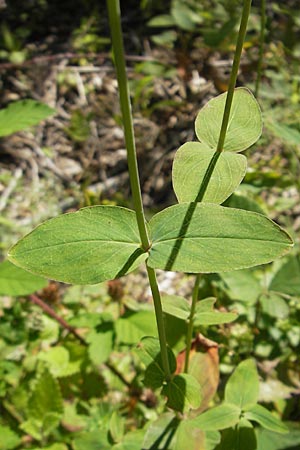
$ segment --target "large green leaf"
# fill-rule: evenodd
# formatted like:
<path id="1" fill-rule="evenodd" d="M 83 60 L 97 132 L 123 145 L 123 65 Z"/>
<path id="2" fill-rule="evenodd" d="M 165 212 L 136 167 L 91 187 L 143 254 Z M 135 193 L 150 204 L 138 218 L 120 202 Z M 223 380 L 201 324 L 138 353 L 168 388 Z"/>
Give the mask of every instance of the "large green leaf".
<path id="1" fill-rule="evenodd" d="M 198 382 L 192 375 L 186 374 L 182 374 L 178 375 L 175 375 L 173 379 L 163 386 L 162 393 L 164 395 L 167 397 L 167 406 L 177 411 L 184 412 L 189 410 L 198 408 L 200 405 L 202 397 L 200 384 Z"/>
<path id="2" fill-rule="evenodd" d="M 241 409 L 251 406 L 256 404 L 258 400 L 259 390 L 259 381 L 256 366 L 254 360 L 248 359 L 239 364 L 233 373 L 230 377 L 226 385 L 225 390 L 225 401 L 229 403 L 237 406 Z"/>
<path id="3" fill-rule="evenodd" d="M 288 429 L 284 423 L 276 417 L 269 411 L 261 405 L 255 404 L 245 412 L 244 415 L 247 420 L 254 421 L 258 423 L 263 427 L 269 430 L 279 433 L 288 433 Z"/>
<path id="4" fill-rule="evenodd" d="M 196 201 L 204 176 L 215 151 L 209 148 L 204 144 L 197 142 L 187 142 L 180 147 L 176 153 L 174 160 L 172 173 L 173 187 L 176 195 L 179 202 L 189 202 Z M 202 201 L 213 203 L 222 203 L 231 195 L 241 182 L 246 173 L 247 165 L 247 160 L 245 156 L 233 153 L 223 152 L 219 157 Z"/>
<path id="5" fill-rule="evenodd" d="M 79 284 L 95 284 L 107 280 L 119 277 L 135 269 L 141 261 L 145 260 L 146 255 L 141 248 L 135 212 L 127 209 L 113 206 L 97 206 L 84 208 L 75 213 L 68 213 L 49 220 L 40 225 L 11 248 L 8 258 L 16 265 L 43 276 L 68 283 Z"/>
<path id="6" fill-rule="evenodd" d="M 160 269 L 198 273 L 207 273 L 240 269 L 270 262 L 285 253 L 292 247 L 293 243 L 289 235 L 273 222 L 264 216 L 252 212 L 222 207 L 218 205 L 198 203 L 185 203 L 172 206 L 155 215 L 150 221 L 150 225 L 152 245 L 148 262 L 150 267 Z"/>
<path id="7" fill-rule="evenodd" d="M 194 319 L 194 326 L 203 325 L 214 325 L 232 322 L 237 318 L 237 314 L 229 312 L 221 312 L 214 309 L 214 305 L 217 299 L 214 298 L 207 298 L 197 303 L 196 308 Z"/>
<path id="8" fill-rule="evenodd" d="M 233 426 L 237 424 L 239 420 L 241 412 L 240 408 L 236 406 L 231 404 L 224 403 L 220 405 L 206 411 L 198 416 L 191 421 L 202 430 L 207 431 L 212 431 L 225 429 Z"/>
<path id="9" fill-rule="evenodd" d="M 224 146 L 224 150 L 237 152 L 245 150 L 257 141 L 261 134 L 262 130 L 262 120 L 260 108 L 252 93 L 247 88 L 236 88 L 234 93 L 227 131 Z M 208 145 L 212 148 L 216 149 L 219 137 L 223 115 L 227 93 L 224 93 L 210 100 L 198 113 L 195 124 L 196 134 L 199 140 Z"/>
<path id="10" fill-rule="evenodd" d="M 46 368 L 44 371 L 40 373 L 38 379 L 37 379 L 30 397 L 28 401 L 28 415 L 29 419 L 43 420 L 49 413 L 55 413 L 62 416 L 63 410 L 63 405 L 61 393 L 59 385 L 55 378 L 51 374 Z"/>
<path id="11" fill-rule="evenodd" d="M 26 128 L 37 124 L 49 116 L 55 113 L 55 110 L 42 103 L 36 101 L 34 100 L 28 99 L 14 102 L 4 109 L 0 110 L 0 137 L 9 135 L 15 132 L 22 130 Z"/>
<path id="12" fill-rule="evenodd" d="M 0 264 L 0 295 L 9 295 L 13 296 L 26 295 L 30 294 L 44 287 L 48 284 L 47 280 L 35 275 L 20 268 L 8 261 L 5 261 Z"/>

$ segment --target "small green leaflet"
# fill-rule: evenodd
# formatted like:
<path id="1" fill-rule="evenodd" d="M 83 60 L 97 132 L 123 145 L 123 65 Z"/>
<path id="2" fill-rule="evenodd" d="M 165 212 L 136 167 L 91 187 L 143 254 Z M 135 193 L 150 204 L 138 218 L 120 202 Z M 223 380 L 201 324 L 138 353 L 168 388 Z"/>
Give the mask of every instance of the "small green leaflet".
<path id="1" fill-rule="evenodd" d="M 204 144 L 197 142 L 187 142 L 180 147 L 175 155 L 172 173 L 173 187 L 176 195 L 179 202 L 189 202 L 196 201 L 204 176 L 215 151 Z M 234 191 L 238 187 L 245 175 L 247 167 L 247 160 L 244 155 L 226 152 L 222 152 L 220 156 L 205 193 L 202 201 L 213 203 L 223 203 Z"/>
<path id="2" fill-rule="evenodd" d="M 171 380 L 164 385 L 162 391 L 162 395 L 166 396 L 168 400 L 166 405 L 171 408 L 177 411 L 185 412 L 191 409 L 195 409 L 199 407 L 202 399 L 200 383 L 191 375 L 187 374 L 183 374 L 175 375 Z"/>
<path id="3" fill-rule="evenodd" d="M 216 302 L 216 298 L 209 298 L 201 300 L 197 303 L 196 308 L 194 319 L 194 326 L 204 325 L 206 326 L 210 325 L 214 325 L 232 322 L 237 318 L 237 314 L 229 312 L 221 312 L 214 310 L 214 306 Z"/>
<path id="4" fill-rule="evenodd" d="M 249 90 L 245 88 L 237 88 L 234 92 L 224 147 L 225 151 L 239 152 L 245 150 L 257 141 L 261 134 L 262 130 L 262 120 L 260 108 L 257 101 Z M 199 140 L 213 149 L 217 148 L 227 93 L 224 93 L 210 100 L 198 113 L 195 123 L 196 134 Z"/>
<path id="5" fill-rule="evenodd" d="M 289 235 L 276 224 L 264 216 L 253 212 L 223 207 L 214 204 L 194 203 L 183 203 L 170 207 L 155 215 L 149 222 L 152 244 L 148 261 L 148 265 L 153 268 L 194 273 L 207 273 L 240 269 L 270 262 L 289 251 L 294 244 Z"/>
<path id="6" fill-rule="evenodd" d="M 42 103 L 36 101 L 34 100 L 28 99 L 14 102 L 4 109 L 0 110 L 0 137 L 9 135 L 16 132 L 37 124 L 46 118 L 55 113 L 55 110 Z"/>
<path id="7" fill-rule="evenodd" d="M 128 209 L 112 206 L 95 206 L 81 209 L 77 212 L 65 214 L 49 220 L 43 223 L 13 246 L 9 253 L 9 259 L 16 265 L 43 276 L 68 283 L 79 284 L 94 284 L 119 277 L 135 269 L 141 262 L 145 260 L 147 255 L 141 248 L 135 212 Z"/>
<path id="8" fill-rule="evenodd" d="M 258 423 L 263 427 L 269 430 L 279 433 L 288 433 L 288 429 L 285 424 L 284 424 L 267 409 L 260 405 L 256 404 L 249 408 L 247 410 L 244 415 L 247 420 L 254 421 Z"/>
<path id="9" fill-rule="evenodd" d="M 235 425 L 239 422 L 241 411 L 236 405 L 231 404 L 227 403 L 223 403 L 201 414 L 191 421 L 195 424 L 194 425 L 205 431 L 212 431 L 225 429 L 231 427 Z"/>

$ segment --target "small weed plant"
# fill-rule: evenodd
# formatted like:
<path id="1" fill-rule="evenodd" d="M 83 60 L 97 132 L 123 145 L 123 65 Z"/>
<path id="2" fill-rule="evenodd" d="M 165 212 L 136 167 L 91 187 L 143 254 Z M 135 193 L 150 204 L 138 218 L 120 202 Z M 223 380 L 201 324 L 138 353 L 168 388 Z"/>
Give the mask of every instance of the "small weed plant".
<path id="1" fill-rule="evenodd" d="M 144 385 L 156 391 L 160 390 L 166 401 L 159 418 L 141 433 L 137 431 L 124 434 L 122 418 L 113 414 L 110 423 L 110 444 L 97 441 L 94 447 L 79 438 L 74 448 L 157 449 L 183 450 L 190 448 L 202 450 L 225 449 L 255 449 L 254 422 L 276 433 L 287 433 L 287 428 L 276 416 L 258 403 L 259 381 L 255 361 L 248 358 L 239 364 L 227 382 L 223 401 L 209 409 L 209 405 L 218 385 L 208 393 L 203 380 L 205 374 L 198 373 L 197 344 L 201 341 L 209 348 L 209 341 L 194 332 L 204 326 L 224 324 L 235 320 L 237 316 L 234 312 L 220 312 L 214 308 L 215 298 L 201 298 L 200 286 L 201 274 L 227 272 L 269 263 L 290 251 L 293 245 L 291 237 L 279 226 L 264 215 L 255 212 L 220 206 L 242 182 L 247 169 L 247 158 L 241 153 L 257 141 L 262 131 L 262 118 L 260 108 L 252 93 L 246 88 L 235 88 L 240 59 L 251 5 L 251 0 L 244 0 L 239 32 L 228 92 L 210 100 L 200 111 L 195 122 L 197 141 L 184 143 L 176 153 L 172 173 L 174 189 L 178 203 L 161 211 L 146 222 L 142 201 L 124 56 L 118 0 L 107 1 L 126 143 L 130 181 L 134 206 L 133 210 L 115 206 L 100 206 L 86 207 L 74 213 L 64 214 L 43 223 L 15 244 L 9 251 L 9 259 L 2 268 L 2 275 L 15 272 L 13 277 L 25 276 L 21 268 L 32 273 L 27 280 L 27 290 L 16 294 L 27 294 L 37 282 L 35 275 L 77 285 L 90 285 L 116 279 L 133 271 L 141 265 L 145 265 L 153 298 L 158 335 L 146 336 L 137 344 L 136 352 L 145 368 Z M 31 419 L 21 426 L 37 440 L 54 429 L 61 417 L 61 401 L 55 380 L 47 370 L 41 374 L 30 400 Z M 196 274 L 191 302 L 180 296 L 161 294 L 156 277 L 156 269 Z M 172 317 L 186 325 L 185 350 L 176 356 L 168 342 L 167 323 Z M 106 339 L 112 332 L 103 318 L 103 332 L 93 348 L 95 354 L 105 352 Z M 48 390 L 53 394 L 46 409 L 41 409 L 40 395 L 43 390 Z"/>

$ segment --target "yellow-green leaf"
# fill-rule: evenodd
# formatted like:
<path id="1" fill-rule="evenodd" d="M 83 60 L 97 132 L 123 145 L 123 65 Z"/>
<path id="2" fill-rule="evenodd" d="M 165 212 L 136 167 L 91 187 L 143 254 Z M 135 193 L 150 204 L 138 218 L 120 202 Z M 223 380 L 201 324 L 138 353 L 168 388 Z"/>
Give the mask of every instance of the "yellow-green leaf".
<path id="1" fill-rule="evenodd" d="M 179 202 L 189 202 L 196 201 L 205 173 L 214 154 L 215 150 L 208 148 L 205 144 L 197 142 L 187 142 L 180 147 L 176 153 L 174 160 L 172 173 L 173 187 L 176 195 Z M 234 191 L 238 187 L 245 175 L 247 167 L 247 158 L 243 155 L 223 151 L 220 155 L 202 201 L 213 203 L 223 203 Z"/>
<path id="2" fill-rule="evenodd" d="M 227 131 L 224 146 L 225 151 L 239 152 L 245 150 L 257 141 L 261 134 L 262 130 L 262 120 L 260 108 L 252 93 L 247 88 L 236 88 L 234 93 Z M 199 111 L 195 124 L 196 134 L 199 140 L 214 149 L 216 149 L 219 137 L 223 115 L 227 93 L 224 93 L 212 99 Z"/>

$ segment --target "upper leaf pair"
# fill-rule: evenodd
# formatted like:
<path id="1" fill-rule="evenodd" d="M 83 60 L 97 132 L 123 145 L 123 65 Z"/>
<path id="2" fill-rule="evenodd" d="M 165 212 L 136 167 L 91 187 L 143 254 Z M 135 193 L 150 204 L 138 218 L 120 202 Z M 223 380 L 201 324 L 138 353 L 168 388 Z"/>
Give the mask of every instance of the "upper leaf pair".
<path id="1" fill-rule="evenodd" d="M 202 200 L 206 202 L 223 203 L 241 182 L 246 173 L 247 163 L 245 156 L 232 152 L 241 152 L 255 143 L 262 133 L 262 119 L 259 105 L 249 90 L 244 87 L 235 89 L 223 151 L 219 156 L 218 162 Z M 179 202 L 188 202 L 195 201 L 205 174 L 217 147 L 223 114 L 227 93 L 224 93 L 208 102 L 199 112 L 195 124 L 196 134 L 200 142 L 188 142 L 181 146 L 175 156 L 173 167 L 173 187 Z"/>

